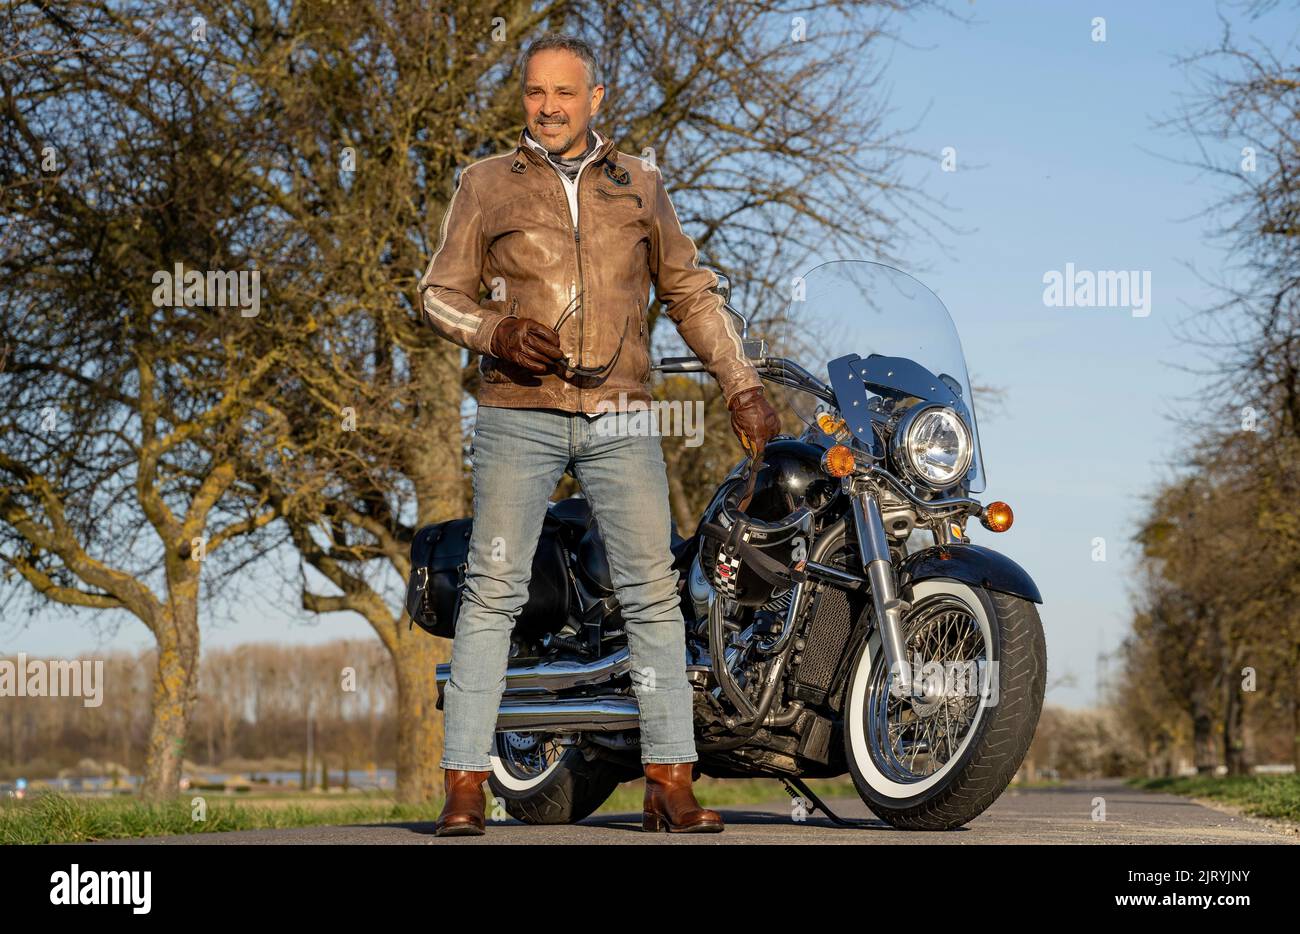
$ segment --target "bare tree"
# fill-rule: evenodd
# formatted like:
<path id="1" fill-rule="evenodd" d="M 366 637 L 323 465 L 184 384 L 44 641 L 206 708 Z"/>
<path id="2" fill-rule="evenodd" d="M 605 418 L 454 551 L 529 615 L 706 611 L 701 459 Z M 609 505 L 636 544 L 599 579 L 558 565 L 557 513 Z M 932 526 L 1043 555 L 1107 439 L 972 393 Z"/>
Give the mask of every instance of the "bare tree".
<path id="1" fill-rule="evenodd" d="M 6 47 L 33 53 L 0 69 L 0 189 L 4 192 L 0 262 L 0 343 L 6 350 L 0 383 L 0 555 L 9 581 L 22 581 L 38 599 L 71 607 L 123 611 L 148 626 L 157 646 L 144 790 L 150 797 L 175 793 L 196 687 L 202 571 L 215 557 L 208 580 L 248 558 L 233 546 L 255 539 L 274 518 L 263 494 L 241 482 L 235 468 L 254 400 L 284 351 L 248 338 L 260 325 L 237 307 L 190 307 L 180 292 L 162 297 L 159 275 L 171 277 L 178 262 L 198 270 L 249 269 L 243 233 L 222 226 L 231 218 L 256 214 L 258 193 L 241 183 L 232 153 L 240 140 L 240 116 L 207 80 L 200 55 L 179 36 L 153 33 L 147 9 L 126 4 L 90 4 L 77 8 L 13 7 L 1 21 Z"/>
<path id="2" fill-rule="evenodd" d="M 1199 154 L 1192 164 L 1223 185 L 1223 195 L 1204 212 L 1214 222 L 1210 234 L 1225 245 L 1233 262 L 1219 287 L 1222 299 L 1201 313 L 1185 338 L 1207 353 L 1206 381 L 1188 425 L 1187 468 L 1157 493 L 1140 535 L 1146 561 L 1133 640 L 1152 640 L 1153 646 L 1129 645 L 1130 676 L 1156 679 L 1193 720 L 1198 769 L 1209 770 L 1217 759 L 1210 736 L 1219 736 L 1222 762 L 1235 774 L 1247 768 L 1247 723 L 1268 721 L 1291 737 L 1291 757 L 1300 765 L 1300 742 L 1295 739 L 1300 713 L 1296 671 L 1300 655 L 1300 615 L 1296 611 L 1300 512 L 1296 505 L 1300 489 L 1300 250 L 1300 68 L 1294 44 L 1271 50 L 1266 43 L 1238 38 L 1225 20 L 1218 46 L 1184 60 L 1194 87 L 1180 113 L 1166 124 L 1196 141 Z M 1282 4 L 1269 0 L 1244 5 L 1251 14 L 1267 13 Z M 1256 676 L 1262 697 L 1244 688 Z"/>
<path id="3" fill-rule="evenodd" d="M 1270 422 L 1270 437 L 1300 438 L 1300 64 L 1294 44 L 1275 50 L 1256 40 L 1241 40 L 1224 20 L 1219 45 L 1182 60 L 1193 86 L 1179 114 L 1164 123 L 1195 143 L 1199 154 L 1191 164 L 1211 180 L 1221 182 L 1222 195 L 1202 213 L 1211 225 L 1210 236 L 1225 246 L 1233 262 L 1223 280 L 1212 282 L 1223 298 L 1196 317 L 1185 338 L 1206 351 L 1210 382 L 1203 397 L 1220 403 L 1209 408 L 1211 418 Z M 1280 4 L 1273 1 L 1244 4 L 1253 13 L 1267 12 Z"/>

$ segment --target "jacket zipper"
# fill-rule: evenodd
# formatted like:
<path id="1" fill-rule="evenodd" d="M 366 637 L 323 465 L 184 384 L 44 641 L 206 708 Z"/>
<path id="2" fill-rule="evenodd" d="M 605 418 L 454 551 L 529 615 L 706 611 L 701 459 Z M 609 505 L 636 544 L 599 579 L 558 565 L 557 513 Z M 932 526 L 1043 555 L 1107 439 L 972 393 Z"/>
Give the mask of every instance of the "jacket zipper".
<path id="1" fill-rule="evenodd" d="M 585 314 L 582 306 L 583 282 L 580 233 L 581 218 L 580 187 L 582 178 L 586 168 L 594 164 L 594 161 L 585 164 L 581 167 L 575 180 L 575 202 L 577 206 L 578 224 L 574 225 L 572 217 L 570 217 L 570 226 L 573 233 L 577 265 L 579 308 L 577 313 L 579 328 L 578 365 L 582 365 L 583 361 L 584 324 Z M 558 170 L 552 166 L 548 166 L 556 175 L 556 181 L 561 187 L 561 193 L 564 197 L 565 210 L 567 215 L 567 192 L 563 181 L 558 176 Z M 581 397 L 581 388 L 579 392 Z"/>
<path id="2" fill-rule="evenodd" d="M 579 305 L 577 313 L 579 328 L 578 365 L 583 365 L 583 352 L 585 328 L 585 303 L 581 251 L 580 229 L 582 216 L 581 209 L 581 181 L 584 175 L 585 169 L 596 163 L 592 161 L 585 164 L 580 168 L 575 181 L 575 201 L 578 219 L 576 227 L 571 223 L 573 227 L 577 264 L 578 286 L 577 298 Z M 581 400 L 581 388 L 579 394 Z"/>
<path id="3" fill-rule="evenodd" d="M 625 198 L 630 198 L 635 200 L 638 208 L 643 206 L 642 200 L 640 195 L 635 193 L 626 193 L 612 192 L 602 188 L 598 188 L 597 192 L 610 199 Z"/>
<path id="4" fill-rule="evenodd" d="M 579 169 L 575 182 L 575 203 L 577 207 L 578 222 L 575 226 L 571 217 L 570 220 L 575 246 L 577 273 L 577 293 L 575 297 L 580 304 L 577 312 L 579 332 L 579 341 L 577 353 L 577 365 L 583 365 L 584 322 L 585 318 L 583 303 L 583 277 L 581 253 L 580 227 L 581 221 L 580 185 L 586 165 Z M 557 178 L 561 185 L 562 192 L 565 196 L 565 208 L 567 214 L 567 194 L 564 190 L 563 181 Z"/>
<path id="5" fill-rule="evenodd" d="M 577 262 L 578 289 L 576 297 L 579 307 L 577 312 L 579 328 L 578 366 L 583 365 L 583 355 L 585 312 L 583 293 L 583 279 L 580 234 L 581 211 L 580 200 L 580 186 L 575 193 L 575 201 L 578 205 L 578 216 L 579 226 L 574 228 L 574 237 Z M 580 183 L 581 177 L 580 173 L 576 183 Z"/>

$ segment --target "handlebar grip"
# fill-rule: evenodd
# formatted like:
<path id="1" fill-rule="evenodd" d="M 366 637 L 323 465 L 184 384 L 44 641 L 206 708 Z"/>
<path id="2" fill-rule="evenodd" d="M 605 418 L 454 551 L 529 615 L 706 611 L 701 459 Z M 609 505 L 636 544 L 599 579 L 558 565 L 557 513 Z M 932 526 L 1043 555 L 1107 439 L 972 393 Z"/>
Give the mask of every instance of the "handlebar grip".
<path id="1" fill-rule="evenodd" d="M 659 362 L 651 368 L 660 372 L 677 373 L 707 372 L 704 362 L 695 356 L 680 356 L 678 357 L 663 357 Z"/>

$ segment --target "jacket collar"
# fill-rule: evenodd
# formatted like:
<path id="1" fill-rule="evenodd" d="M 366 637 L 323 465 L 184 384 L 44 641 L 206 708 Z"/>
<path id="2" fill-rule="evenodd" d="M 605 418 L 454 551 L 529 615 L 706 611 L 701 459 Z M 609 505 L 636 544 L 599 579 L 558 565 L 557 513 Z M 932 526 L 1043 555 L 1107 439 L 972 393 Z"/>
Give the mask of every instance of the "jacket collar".
<path id="1" fill-rule="evenodd" d="M 515 171 L 522 171 L 521 164 L 521 158 L 527 158 L 537 164 L 542 164 L 554 167 L 542 146 L 530 137 L 525 127 L 519 134 L 516 150 Z M 596 145 L 593 152 L 588 154 L 588 161 L 590 165 L 607 158 L 614 148 L 613 140 L 604 137 L 592 127 L 592 131 L 596 139 Z"/>

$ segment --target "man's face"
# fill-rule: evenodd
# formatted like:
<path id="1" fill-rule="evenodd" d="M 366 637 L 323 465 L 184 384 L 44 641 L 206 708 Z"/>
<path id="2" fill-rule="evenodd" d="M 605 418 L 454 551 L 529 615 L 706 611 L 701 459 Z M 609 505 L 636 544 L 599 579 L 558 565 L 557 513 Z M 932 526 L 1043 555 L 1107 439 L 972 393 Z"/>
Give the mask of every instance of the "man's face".
<path id="1" fill-rule="evenodd" d="M 547 49 L 533 55 L 529 61 L 524 82 L 524 104 L 527 128 L 534 139 L 549 152 L 564 157 L 576 155 L 584 149 L 588 127 L 603 98 L 604 86 L 588 87 L 586 69 L 580 57 L 561 49 Z"/>

